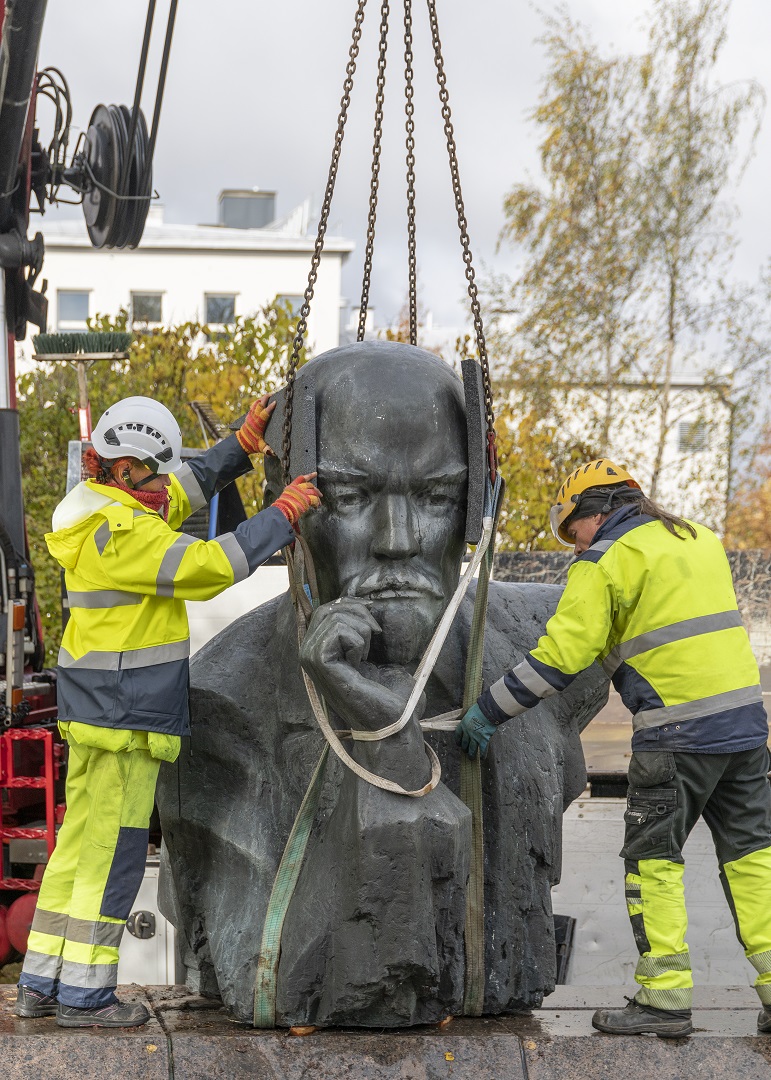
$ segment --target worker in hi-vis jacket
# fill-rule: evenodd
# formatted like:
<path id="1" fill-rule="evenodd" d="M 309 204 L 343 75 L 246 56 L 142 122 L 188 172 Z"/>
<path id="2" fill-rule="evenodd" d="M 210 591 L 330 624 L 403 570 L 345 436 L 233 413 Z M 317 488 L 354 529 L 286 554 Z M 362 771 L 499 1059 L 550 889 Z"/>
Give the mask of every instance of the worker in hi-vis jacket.
<path id="1" fill-rule="evenodd" d="M 142 1004 L 122 1003 L 115 996 L 119 942 L 145 870 L 149 824 L 160 761 L 177 759 L 181 736 L 189 733 L 188 698 L 189 633 L 185 601 L 209 599 L 249 575 L 280 548 L 294 541 L 293 527 L 303 513 L 320 502 L 310 477 L 298 477 L 270 507 L 241 523 L 235 530 L 205 542 L 177 531 L 183 521 L 229 483 L 252 468 L 249 454 L 271 452 L 263 437 L 272 408 L 264 397 L 253 404 L 240 431 L 183 464 L 180 427 L 166 406 L 146 397 L 129 397 L 108 408 L 97 424 L 83 462 L 91 478 L 75 487 L 57 507 L 46 543 L 64 569 L 70 614 L 59 655 L 57 690 L 60 728 L 69 745 L 65 817 L 43 878 L 20 979 L 15 1012 L 24 1018 L 54 1015 L 61 1026 L 127 1027 L 144 1023 L 150 1015 Z"/>
<path id="2" fill-rule="evenodd" d="M 768 725 L 757 665 L 739 614 L 728 561 L 719 539 L 708 529 L 668 514 L 646 497 L 626 470 L 602 458 L 578 469 L 563 483 L 550 516 L 555 536 L 576 550 L 564 593 L 536 648 L 478 698 L 457 727 L 456 738 L 471 757 L 484 752 L 497 726 L 537 705 L 541 699 L 564 690 L 578 673 L 598 659 L 634 717 L 624 844 L 626 902 L 640 956 L 635 976 L 639 991 L 624 1009 L 599 1009 L 592 1019 L 597 1030 L 617 1034 L 655 1033 L 668 1038 L 691 1033 L 692 971 L 685 935 L 687 922 L 683 888 L 683 844 L 701 815 L 711 830 L 720 866 L 720 876 L 745 954 L 758 973 L 755 984 L 762 1005 L 758 1031 L 771 1034 L 771 794 L 769 783 Z"/>

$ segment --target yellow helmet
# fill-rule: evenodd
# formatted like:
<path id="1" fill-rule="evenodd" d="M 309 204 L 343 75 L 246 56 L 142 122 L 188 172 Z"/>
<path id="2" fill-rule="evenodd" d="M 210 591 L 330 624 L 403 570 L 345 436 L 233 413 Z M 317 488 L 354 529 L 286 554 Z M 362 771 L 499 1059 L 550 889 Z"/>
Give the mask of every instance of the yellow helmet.
<path id="1" fill-rule="evenodd" d="M 578 468 L 565 480 L 559 490 L 556 503 L 550 510 L 550 521 L 553 534 L 563 545 L 572 547 L 573 543 L 565 529 L 567 521 L 578 507 L 581 497 L 586 491 L 596 488 L 609 488 L 622 485 L 640 490 L 640 484 L 622 467 L 605 458 L 601 458 Z"/>

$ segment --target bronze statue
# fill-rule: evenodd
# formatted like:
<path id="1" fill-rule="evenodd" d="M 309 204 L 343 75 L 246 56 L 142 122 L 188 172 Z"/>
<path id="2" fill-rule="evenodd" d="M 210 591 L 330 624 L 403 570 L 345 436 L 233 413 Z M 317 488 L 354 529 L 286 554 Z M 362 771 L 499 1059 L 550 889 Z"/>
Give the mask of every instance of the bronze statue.
<path id="1" fill-rule="evenodd" d="M 315 564 L 320 602 L 298 654 L 296 620 L 288 594 L 256 609 L 208 643 L 191 664 L 191 748 L 162 776 L 158 802 L 167 850 L 162 905 L 179 929 L 190 988 L 221 996 L 236 1017 L 251 1020 L 255 973 L 268 897 L 287 837 L 323 744 L 302 680 L 300 664 L 325 698 L 335 729 L 382 729 L 402 715 L 416 666 L 458 581 L 465 541 L 468 469 L 464 396 L 461 381 L 442 360 L 413 346 L 372 341 L 330 351 L 303 368 L 316 401 L 304 423 L 313 434 L 323 505 L 300 525 Z M 278 978 L 277 1021 L 282 1024 L 401 1026 L 430 1022 L 463 1011 L 465 893 L 469 862 L 470 814 L 457 797 L 459 753 L 450 732 L 427 735 L 442 762 L 443 782 L 423 798 L 410 798 L 373 787 L 329 756 L 322 797 L 302 872 L 285 921 Z M 485 1013 L 519 1011 L 537 1005 L 554 986 L 555 957 L 550 888 L 559 879 L 562 809 L 583 790 L 586 778 L 578 724 L 602 707 L 608 684 L 597 668 L 577 678 L 568 691 L 502 729 L 482 766 L 485 810 Z M 408 789 L 421 788 L 431 774 L 418 721 L 460 707 L 472 604 L 466 597 L 414 716 L 399 733 L 381 741 L 348 743 L 352 755 L 363 767 Z M 491 584 L 484 666 L 485 678 L 513 665 L 535 643 L 560 594 L 557 587 Z M 282 488 L 278 461 L 267 463 L 268 498 Z M 296 404 L 293 447 L 303 447 L 302 409 Z"/>

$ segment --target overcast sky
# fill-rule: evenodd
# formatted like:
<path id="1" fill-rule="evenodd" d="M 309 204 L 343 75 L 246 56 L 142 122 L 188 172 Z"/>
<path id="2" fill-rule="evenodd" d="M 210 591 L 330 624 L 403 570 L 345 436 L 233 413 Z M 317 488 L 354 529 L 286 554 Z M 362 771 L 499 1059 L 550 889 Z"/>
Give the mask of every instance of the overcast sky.
<path id="1" fill-rule="evenodd" d="M 256 186 L 277 191 L 279 215 L 311 196 L 319 203 L 326 180 L 355 8 L 355 0 L 180 0 L 155 162 L 155 182 L 169 222 L 213 223 L 220 188 Z M 535 6 L 523 0 L 437 0 L 472 248 L 478 272 L 509 267 L 514 257 L 510 250 L 496 251 L 504 195 L 514 181 L 537 176 L 537 133 L 526 117 L 536 100 L 545 59 L 536 41 L 543 24 Z M 424 4 L 414 2 L 415 40 L 418 210 L 418 253 L 422 300 L 438 322 L 458 326 L 466 317 L 465 287 Z M 146 5 L 112 0 L 49 0 L 39 64 L 60 66 L 71 84 L 76 128 L 84 128 L 96 103 L 132 103 Z M 380 212 L 371 297 L 379 325 L 394 320 L 406 295 L 406 246 L 402 76 L 401 3 L 391 3 L 390 97 L 387 88 Z M 345 272 L 344 290 L 355 305 L 359 288 L 369 183 L 379 3 L 370 0 L 330 230 L 358 242 Z M 769 177 L 771 173 L 771 117 L 766 118 L 754 159 L 736 196 L 741 211 L 738 273 L 752 278 L 771 252 Z M 754 78 L 770 91 L 771 4 L 766 0 L 733 0 L 721 73 L 725 81 Z M 644 47 L 645 0 L 566 0 L 571 13 L 587 25 L 599 44 L 632 51 Z M 169 0 L 159 0 L 155 41 L 159 49 Z M 156 51 L 148 90 L 153 92 L 159 65 Z M 149 121 L 154 97 L 146 91 L 143 103 Z M 554 10 L 553 0 L 542 0 L 541 9 Z M 40 111 L 44 138 L 47 117 Z"/>

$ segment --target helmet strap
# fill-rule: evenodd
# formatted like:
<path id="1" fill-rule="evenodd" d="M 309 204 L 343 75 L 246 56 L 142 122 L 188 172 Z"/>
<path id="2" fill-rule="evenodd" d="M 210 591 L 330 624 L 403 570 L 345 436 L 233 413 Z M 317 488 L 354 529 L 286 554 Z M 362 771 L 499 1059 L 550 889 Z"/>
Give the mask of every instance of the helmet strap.
<path id="1" fill-rule="evenodd" d="M 148 476 L 144 477 L 138 481 L 133 482 L 133 488 L 137 490 L 141 489 L 147 484 L 152 481 L 156 479 L 158 474 L 154 472 L 150 472 Z"/>
<path id="2" fill-rule="evenodd" d="M 129 468 L 125 467 L 121 471 L 116 470 L 111 479 L 111 484 L 133 496 L 139 503 L 148 509 L 156 511 L 166 520 L 168 514 L 169 500 L 169 489 L 165 487 L 160 491 L 149 491 L 141 490 L 142 485 L 155 478 L 157 474 L 152 474 L 135 484 L 131 480 Z"/>

